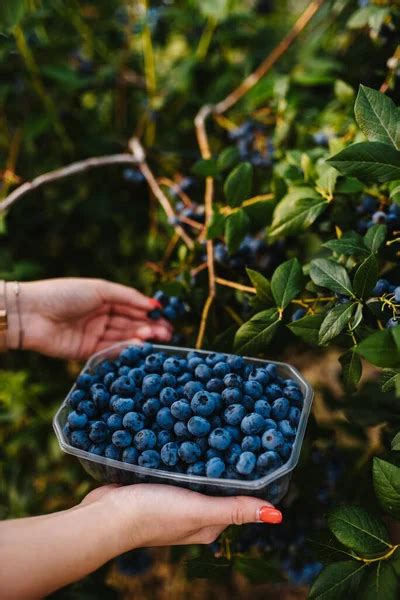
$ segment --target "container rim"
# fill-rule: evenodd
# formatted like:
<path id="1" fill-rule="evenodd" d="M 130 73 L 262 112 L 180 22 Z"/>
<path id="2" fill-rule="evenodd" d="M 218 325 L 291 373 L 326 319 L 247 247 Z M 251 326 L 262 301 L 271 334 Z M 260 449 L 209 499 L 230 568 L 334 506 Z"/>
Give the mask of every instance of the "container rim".
<path id="1" fill-rule="evenodd" d="M 253 492 L 263 488 L 292 471 L 298 463 L 313 398 L 313 389 L 296 368 L 285 362 L 247 357 L 242 357 L 253 365 L 274 364 L 279 368 L 288 371 L 293 378 L 297 380 L 301 387 L 304 395 L 304 402 L 296 435 L 291 454 L 287 462 L 274 471 L 256 480 L 224 479 L 170 472 L 162 469 L 153 469 L 130 464 L 100 456 L 74 447 L 65 440 L 60 421 L 62 413 L 67 407 L 68 400 L 72 392 L 77 388 L 76 384 L 73 385 L 54 416 L 52 423 L 61 450 L 66 453 L 75 456 L 79 459 L 92 462 L 145 476 L 160 478 L 176 482 L 204 485 L 212 485 L 223 489 L 232 486 L 243 491 L 248 490 Z M 107 357 L 112 356 L 128 346 L 138 344 L 137 340 L 127 340 L 113 345 L 92 355 L 85 364 L 80 373 L 84 372 L 94 367 Z M 160 351 L 166 351 L 178 354 L 193 351 L 207 355 L 213 350 L 199 350 L 191 348 L 152 344 L 154 349 Z M 223 352 L 227 356 L 236 356 L 233 354 Z"/>

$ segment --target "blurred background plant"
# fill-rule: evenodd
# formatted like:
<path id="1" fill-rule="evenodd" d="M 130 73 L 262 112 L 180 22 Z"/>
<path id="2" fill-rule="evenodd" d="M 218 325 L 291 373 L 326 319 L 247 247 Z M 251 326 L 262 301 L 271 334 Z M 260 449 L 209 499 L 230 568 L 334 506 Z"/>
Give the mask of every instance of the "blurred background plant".
<path id="1" fill-rule="evenodd" d="M 150 165 L 174 213 L 167 218 L 136 165 L 111 165 L 42 186 L 0 213 L 0 278 L 26 280 L 31 278 L 76 275 L 105 277 L 138 287 L 151 294 L 157 289 L 181 296 L 191 308 L 176 333 L 175 343 L 231 350 L 236 336 L 236 347 L 244 353 L 288 360 L 300 368 L 316 388 L 316 399 L 300 463 L 283 506 L 286 522 L 278 529 L 256 526 L 230 531 L 213 547 L 146 551 L 125 556 L 84 581 L 58 593 L 54 597 L 167 597 L 166 581 L 174 598 L 195 597 L 303 597 L 322 567 L 329 509 L 346 502 L 380 512 L 371 477 L 371 457 L 389 450 L 391 437 L 399 427 L 398 337 L 396 288 L 400 283 L 398 257 L 400 173 L 381 179 L 335 169 L 325 160 L 352 143 L 366 140 L 359 111 L 356 125 L 353 109 L 359 84 L 384 92 L 399 104 L 399 5 L 395 0 L 314 2 L 316 14 L 271 70 L 226 113 L 210 115 L 207 126 L 212 157 L 200 154 L 193 121 L 201 106 L 220 102 L 269 55 L 307 8 L 308 2 L 287 0 L 89 1 L 7 0 L 0 6 L 0 131 L 1 201 L 20 184 L 41 174 L 88 157 L 126 153 L 132 135 L 140 139 Z M 0 373 L 0 517 L 26 516 L 64 508 L 76 503 L 93 485 L 74 461 L 59 452 L 51 427 L 52 416 L 80 367 L 32 355 L 4 355 Z M 356 296 L 362 297 L 341 321 L 357 339 L 326 325 L 321 333 L 322 319 L 350 296 L 315 275 L 309 264 L 318 254 L 350 275 Z M 198 336 L 208 291 L 204 196 L 204 178 L 215 178 L 214 213 L 208 228 L 217 283 L 217 320 L 212 307 Z M 293 265 L 285 284 L 292 288 L 288 306 L 271 285 L 270 278 L 282 263 Z M 359 354 L 354 349 L 374 333 L 381 338 Z M 282 317 L 287 326 L 268 348 L 275 325 Z M 178 239 L 179 225 L 195 244 L 192 250 Z M 379 384 L 377 367 L 387 367 L 384 387 Z M 368 289 L 359 291 L 359 282 L 372 272 Z M 391 364 L 378 358 L 390 344 Z M 389 282 L 376 291 L 377 275 Z M 393 584 L 384 600 L 398 597 Z M 341 598 L 342 589 L 325 598 Z M 384 327 L 393 318 L 390 331 Z"/>

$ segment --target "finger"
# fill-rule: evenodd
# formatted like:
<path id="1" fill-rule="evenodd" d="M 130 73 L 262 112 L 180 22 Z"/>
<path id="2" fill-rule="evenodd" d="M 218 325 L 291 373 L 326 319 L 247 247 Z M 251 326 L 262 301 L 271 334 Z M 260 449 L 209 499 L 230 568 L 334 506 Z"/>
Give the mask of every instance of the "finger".
<path id="1" fill-rule="evenodd" d="M 228 498 L 217 498 L 209 497 L 204 501 L 200 503 L 201 508 L 198 516 L 201 523 L 205 526 L 221 524 L 230 525 L 240 525 L 247 523 L 262 522 L 272 524 L 280 524 L 282 520 L 282 513 L 266 501 L 255 498 L 243 496 L 237 496 Z"/>
<path id="2" fill-rule="evenodd" d="M 126 304 L 144 311 L 150 311 L 159 307 L 159 303 L 154 299 L 146 296 L 135 289 L 121 284 L 111 282 L 104 280 L 100 280 L 100 292 L 104 300 L 104 302 L 109 303 Z"/>
<path id="3" fill-rule="evenodd" d="M 152 327 L 156 325 L 162 327 L 168 331 L 172 332 L 173 329 L 171 324 L 167 321 L 163 319 L 155 320 L 157 321 L 147 318 L 146 316 L 138 318 L 128 318 L 127 316 L 123 316 L 111 314 L 108 320 L 108 324 L 107 326 L 113 329 L 120 329 L 124 330 L 129 329 L 136 328 L 140 326 L 145 325 Z"/>
<path id="4" fill-rule="evenodd" d="M 143 340 L 151 339 L 163 342 L 169 341 L 172 336 L 172 332 L 161 324 L 155 323 L 154 325 L 146 324 L 142 324 L 135 329 L 135 335 L 139 337 Z"/>

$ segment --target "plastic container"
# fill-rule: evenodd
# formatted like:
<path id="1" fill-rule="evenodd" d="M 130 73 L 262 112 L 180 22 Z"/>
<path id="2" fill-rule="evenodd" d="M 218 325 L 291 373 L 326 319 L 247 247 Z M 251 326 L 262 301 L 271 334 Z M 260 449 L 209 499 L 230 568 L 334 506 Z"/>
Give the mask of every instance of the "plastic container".
<path id="1" fill-rule="evenodd" d="M 60 407 L 53 419 L 53 426 L 61 448 L 64 452 L 77 457 L 84 468 L 93 478 L 102 483 L 115 483 L 125 485 L 140 483 L 157 483 L 179 486 L 210 495 L 232 496 L 237 495 L 248 495 L 266 499 L 275 504 L 281 500 L 287 492 L 292 472 L 298 462 L 313 397 L 313 390 L 296 369 L 286 363 L 249 358 L 245 358 L 246 362 L 258 366 L 270 363 L 277 365 L 279 375 L 296 380 L 304 396 L 304 402 L 297 433 L 289 460 L 278 469 L 259 479 L 250 481 L 246 480 L 238 480 L 220 479 L 170 472 L 160 469 L 151 469 L 125 463 L 92 454 L 74 447 L 68 443 L 63 434 L 63 429 L 70 409 L 67 404 L 69 396 L 76 388 L 75 384 Z M 92 369 L 103 360 L 116 358 L 120 352 L 134 342 L 127 341 L 115 345 L 92 356 L 83 368 L 82 372 Z M 154 345 L 154 349 L 184 356 L 193 349 Z M 211 352 L 196 350 L 205 356 Z"/>

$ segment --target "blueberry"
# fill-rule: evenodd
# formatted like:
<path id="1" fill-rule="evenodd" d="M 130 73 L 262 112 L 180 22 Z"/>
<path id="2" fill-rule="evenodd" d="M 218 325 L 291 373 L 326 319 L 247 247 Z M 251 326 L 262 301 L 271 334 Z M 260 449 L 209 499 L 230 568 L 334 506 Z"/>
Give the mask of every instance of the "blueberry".
<path id="1" fill-rule="evenodd" d="M 240 445 L 236 443 L 232 443 L 225 453 L 225 460 L 228 465 L 235 465 L 239 459 L 240 456 L 242 452 L 242 450 Z"/>
<path id="2" fill-rule="evenodd" d="M 189 431 L 192 435 L 196 437 L 201 437 L 206 436 L 210 433 L 211 426 L 208 420 L 203 417 L 197 416 L 192 416 L 188 422 L 187 427 Z"/>
<path id="3" fill-rule="evenodd" d="M 214 478 L 220 478 L 223 474 L 225 470 L 225 464 L 222 459 L 218 457 L 214 457 L 207 461 L 205 468 L 207 477 Z"/>
<path id="4" fill-rule="evenodd" d="M 178 386 L 183 386 L 188 382 L 192 380 L 192 374 L 188 372 L 185 372 L 178 376 L 177 383 L 180 385 Z"/>
<path id="5" fill-rule="evenodd" d="M 141 346 L 140 348 L 140 352 L 142 357 L 145 357 L 153 353 L 154 352 L 154 348 L 152 343 L 148 342 L 144 342 Z"/>
<path id="6" fill-rule="evenodd" d="M 241 389 L 243 382 L 242 378 L 238 374 L 234 373 L 228 373 L 224 378 L 223 380 L 224 384 L 227 388 L 236 388 Z"/>
<path id="7" fill-rule="evenodd" d="M 134 393 L 136 389 L 136 385 L 133 379 L 126 375 L 117 378 L 111 385 L 110 390 L 112 394 L 116 394 L 122 396 L 128 396 Z"/>
<path id="8" fill-rule="evenodd" d="M 229 425 L 235 426 L 240 424 L 246 413 L 245 408 L 240 404 L 230 404 L 225 410 L 223 414 L 225 422 Z"/>
<path id="9" fill-rule="evenodd" d="M 222 380 L 217 378 L 211 378 L 206 384 L 206 390 L 210 392 L 213 392 L 220 393 L 224 390 L 224 385 Z"/>
<path id="10" fill-rule="evenodd" d="M 286 461 L 289 459 L 292 451 L 292 443 L 286 442 L 285 442 L 279 452 L 280 452 L 280 456 Z"/>
<path id="11" fill-rule="evenodd" d="M 95 421 L 89 425 L 89 438 L 93 443 L 97 444 L 106 440 L 108 432 L 108 427 L 104 421 Z"/>
<path id="12" fill-rule="evenodd" d="M 223 378 L 229 373 L 230 373 L 231 369 L 227 363 L 225 362 L 219 362 L 213 366 L 213 373 L 215 377 L 224 379 Z"/>
<path id="13" fill-rule="evenodd" d="M 112 407 L 114 412 L 122 416 L 134 410 L 135 406 L 135 401 L 131 398 L 117 397 L 112 403 Z"/>
<path id="14" fill-rule="evenodd" d="M 172 357 L 168 357 L 164 362 L 163 367 L 164 373 L 166 373 L 174 375 L 179 375 L 181 372 L 181 364 L 179 359 Z"/>
<path id="15" fill-rule="evenodd" d="M 173 435 L 171 431 L 169 430 L 162 430 L 158 432 L 157 437 L 157 448 L 160 448 L 167 443 L 171 442 L 173 439 Z"/>
<path id="16" fill-rule="evenodd" d="M 188 359 L 188 370 L 194 372 L 197 367 L 198 366 L 205 363 L 203 363 L 203 358 L 195 356 L 195 357 Z"/>
<path id="17" fill-rule="evenodd" d="M 129 347 L 122 350 L 119 356 L 122 365 L 127 365 L 132 367 L 136 365 L 136 363 L 140 360 L 142 355 L 140 346 L 135 345 Z"/>
<path id="18" fill-rule="evenodd" d="M 271 407 L 267 400 L 263 398 L 261 398 L 254 403 L 254 412 L 260 414 L 264 419 L 269 417 L 271 413 Z"/>
<path id="19" fill-rule="evenodd" d="M 274 400 L 282 396 L 282 392 L 281 388 L 278 384 L 274 383 L 270 383 L 272 384 L 268 384 L 265 388 L 265 395 L 269 401 Z"/>
<path id="20" fill-rule="evenodd" d="M 235 372 L 239 372 L 244 368 L 245 364 L 243 357 L 233 355 L 229 356 L 228 356 L 226 361 L 231 370 Z"/>
<path id="21" fill-rule="evenodd" d="M 161 309 L 154 309 L 148 313 L 148 317 L 153 320 L 157 320 L 161 318 L 162 314 L 162 313 Z"/>
<path id="22" fill-rule="evenodd" d="M 373 297 L 374 296 L 380 296 L 388 292 L 390 284 L 389 283 L 386 279 L 378 279 L 371 293 Z"/>
<path id="23" fill-rule="evenodd" d="M 271 450 L 278 451 L 282 448 L 285 441 L 283 436 L 281 432 L 276 429 L 269 429 L 264 432 L 261 440 L 263 448 L 267 450 Z"/>
<path id="24" fill-rule="evenodd" d="M 96 444 L 94 443 L 89 447 L 88 452 L 99 456 L 103 456 L 107 445 L 105 442 L 101 442 Z"/>
<path id="25" fill-rule="evenodd" d="M 144 428 L 145 422 L 145 418 L 143 414 L 135 411 L 133 411 L 125 414 L 123 418 L 123 426 L 130 432 L 134 433 L 139 431 Z"/>
<path id="26" fill-rule="evenodd" d="M 118 370 L 118 376 L 128 376 L 129 373 L 131 369 L 130 368 L 128 365 L 123 365 L 125 366 L 121 366 Z"/>
<path id="27" fill-rule="evenodd" d="M 93 419 L 97 414 L 97 408 L 93 401 L 91 400 L 84 400 L 79 403 L 77 410 L 78 411 L 86 414 L 89 419 Z"/>
<path id="28" fill-rule="evenodd" d="M 298 424 L 300 420 L 301 414 L 301 412 L 299 408 L 293 406 L 293 407 L 290 408 L 288 416 L 288 419 L 290 423 L 293 427 L 297 427 Z"/>
<path id="29" fill-rule="evenodd" d="M 389 319 L 388 320 L 385 325 L 385 327 L 389 329 L 397 326 L 400 322 L 400 320 L 394 317 L 393 317 Z"/>
<path id="30" fill-rule="evenodd" d="M 255 403 L 254 399 L 247 395 L 244 395 L 241 401 L 242 406 L 243 405 L 247 412 L 255 412 L 254 409 Z"/>
<path id="31" fill-rule="evenodd" d="M 152 397 L 156 396 L 160 391 L 162 386 L 161 377 L 156 374 L 149 374 L 144 377 L 142 384 L 142 391 L 145 397 Z"/>
<path id="32" fill-rule="evenodd" d="M 67 441 L 70 442 L 70 441 L 72 430 L 69 424 L 70 423 L 65 423 L 62 430 L 63 432 L 63 434 Z"/>
<path id="33" fill-rule="evenodd" d="M 257 461 L 257 470 L 265 474 L 277 469 L 282 465 L 282 460 L 278 453 L 274 451 L 270 450 L 263 453 L 258 456 Z"/>
<path id="34" fill-rule="evenodd" d="M 69 413 L 68 418 L 68 423 L 72 431 L 73 430 L 83 429 L 87 426 L 88 422 L 88 418 L 86 414 L 85 413 L 81 413 L 74 411 L 73 411 Z"/>
<path id="35" fill-rule="evenodd" d="M 264 430 L 265 426 L 265 422 L 263 417 L 257 413 L 251 413 L 244 417 L 241 423 L 241 429 L 245 435 L 258 435 Z"/>
<path id="36" fill-rule="evenodd" d="M 177 443 L 173 442 L 169 442 L 162 446 L 160 453 L 161 460 L 165 465 L 170 466 L 175 466 L 178 462 L 179 458 L 178 455 L 178 451 L 179 447 Z"/>
<path id="37" fill-rule="evenodd" d="M 305 316 L 307 312 L 307 310 L 303 308 L 297 308 L 293 313 L 291 319 L 292 322 L 299 320 Z"/>
<path id="38" fill-rule="evenodd" d="M 261 440 L 259 436 L 246 436 L 242 439 L 241 448 L 244 451 L 249 451 L 254 453 L 258 453 L 261 447 Z"/>
<path id="39" fill-rule="evenodd" d="M 75 447 L 79 449 L 87 451 L 92 444 L 90 439 L 86 431 L 80 430 L 75 430 L 71 432 L 71 444 Z"/>
<path id="40" fill-rule="evenodd" d="M 116 430 L 112 435 L 112 443 L 118 448 L 125 448 L 131 445 L 132 443 L 132 436 L 128 431 L 124 430 Z"/>
<path id="41" fill-rule="evenodd" d="M 171 412 L 174 417 L 179 420 L 183 421 L 187 421 L 191 417 L 192 413 L 191 407 L 189 403 L 185 400 L 176 400 L 171 406 Z"/>
<path id="42" fill-rule="evenodd" d="M 400 303 L 400 286 L 397 286 L 394 290 L 394 299 L 396 303 Z"/>
<path id="43" fill-rule="evenodd" d="M 175 436 L 181 440 L 189 440 L 191 439 L 191 435 L 188 429 L 186 422 L 182 421 L 177 421 L 174 425 L 174 430 Z"/>
<path id="44" fill-rule="evenodd" d="M 149 398 L 143 403 L 142 410 L 144 415 L 149 418 L 155 417 L 155 416 L 160 408 L 161 408 L 161 404 L 158 398 Z"/>
<path id="45" fill-rule="evenodd" d="M 286 438 L 291 440 L 295 438 L 296 432 L 295 428 L 293 428 L 289 421 L 285 419 L 278 422 L 278 429 L 284 436 Z"/>
<path id="46" fill-rule="evenodd" d="M 203 390 L 204 388 L 203 384 L 199 382 L 195 381 L 188 381 L 184 386 L 184 395 L 188 400 L 192 400 L 196 393 Z"/>
<path id="47" fill-rule="evenodd" d="M 139 454 L 136 448 L 135 448 L 131 446 L 124 449 L 122 453 L 122 460 L 123 462 L 136 465 L 138 461 L 138 458 Z"/>
<path id="48" fill-rule="evenodd" d="M 71 408 L 76 409 L 81 401 L 85 399 L 86 395 L 86 391 L 82 389 L 75 389 L 70 395 L 68 398 L 68 404 Z"/>
<path id="49" fill-rule="evenodd" d="M 221 451 L 226 450 L 230 445 L 232 441 L 232 437 L 229 431 L 225 428 L 215 428 L 210 434 L 208 439 L 210 447 Z"/>
<path id="50" fill-rule="evenodd" d="M 251 397 L 256 400 L 262 397 L 263 391 L 262 385 L 257 381 L 255 380 L 245 381 L 243 388 L 245 394 L 250 396 Z"/>
<path id="51" fill-rule="evenodd" d="M 134 446 L 140 451 L 151 449 L 155 448 L 157 440 L 156 434 L 152 430 L 148 429 L 143 429 L 134 435 Z"/>
<path id="52" fill-rule="evenodd" d="M 242 475 L 247 475 L 251 474 L 254 470 L 256 465 L 256 455 L 252 452 L 246 451 L 241 454 L 237 463 L 236 464 L 236 471 Z"/>
<path id="53" fill-rule="evenodd" d="M 231 438 L 234 442 L 239 442 L 242 438 L 242 433 L 240 427 L 236 426 L 233 426 L 227 425 L 223 428 L 230 434 Z"/>
<path id="54" fill-rule="evenodd" d="M 204 476 L 206 471 L 205 469 L 205 465 L 204 461 L 196 461 L 196 462 L 192 464 L 187 467 L 187 474 L 191 475 L 200 476 Z"/>
<path id="55" fill-rule="evenodd" d="M 233 479 L 237 480 L 241 478 L 240 477 L 237 472 L 234 465 L 228 465 L 226 468 L 224 475 L 224 478 L 227 479 Z"/>
<path id="56" fill-rule="evenodd" d="M 184 462 L 189 464 L 194 463 L 200 458 L 201 454 L 201 450 L 199 446 L 195 442 L 189 441 L 184 441 L 180 446 L 178 452 L 180 459 Z"/>
<path id="57" fill-rule="evenodd" d="M 297 387 L 293 386 L 288 386 L 283 389 L 283 394 L 284 398 L 287 398 L 291 403 L 300 408 L 302 407 L 304 398 L 302 393 Z"/>
<path id="58" fill-rule="evenodd" d="M 100 377 L 104 377 L 110 373 L 115 373 L 117 368 L 114 362 L 109 360 L 105 360 L 96 366 L 95 370 L 95 374 Z"/>
<path id="59" fill-rule="evenodd" d="M 290 406 L 289 402 L 287 398 L 278 398 L 272 403 L 271 410 L 271 417 L 276 420 L 281 420 L 286 418 L 288 414 Z"/>
<path id="60" fill-rule="evenodd" d="M 274 364 L 270 363 L 268 364 L 267 364 L 265 368 L 268 373 L 269 374 L 271 379 L 276 379 L 276 378 L 278 374 L 277 366 Z"/>
<path id="61" fill-rule="evenodd" d="M 191 401 L 191 407 L 194 414 L 201 416 L 210 416 L 214 411 L 216 407 L 214 399 L 210 392 L 204 391 L 198 391 L 193 397 Z"/>
<path id="62" fill-rule="evenodd" d="M 107 408 L 110 398 L 110 394 L 107 390 L 103 384 L 98 383 L 91 386 L 90 391 L 91 396 L 97 408 L 101 412 Z"/>
<path id="63" fill-rule="evenodd" d="M 263 368 L 254 368 L 256 367 L 252 368 L 248 376 L 249 380 L 254 380 L 261 384 L 261 386 L 265 386 L 269 383 L 270 377 L 270 376 L 267 370 Z"/>
<path id="64" fill-rule="evenodd" d="M 226 358 L 224 354 L 218 353 L 211 353 L 206 356 L 206 357 L 205 361 L 208 366 L 213 367 L 218 363 L 223 362 L 224 362 Z"/>
<path id="65" fill-rule="evenodd" d="M 143 368 L 137 367 L 129 370 L 128 376 L 134 381 L 137 386 L 141 386 L 143 381 L 143 379 L 146 374 L 145 370 Z"/>
<path id="66" fill-rule="evenodd" d="M 138 459 L 138 464 L 143 467 L 149 468 L 153 468 L 155 469 L 159 467 L 160 461 L 160 457 L 159 453 L 155 450 L 144 450 L 140 455 Z"/>
<path id="67" fill-rule="evenodd" d="M 107 458 L 115 460 L 120 460 L 121 458 L 121 449 L 116 447 L 114 444 L 110 444 L 108 445 L 107 445 L 104 452 L 104 456 Z"/>
<path id="68" fill-rule="evenodd" d="M 109 411 L 106 411 L 101 414 L 100 419 L 106 423 L 108 419 L 113 413 Z"/>
<path id="69" fill-rule="evenodd" d="M 167 306 L 167 307 L 163 309 L 162 314 L 167 320 L 174 321 L 178 318 L 178 314 L 177 310 L 173 307 L 171 306 Z"/>
<path id="70" fill-rule="evenodd" d="M 153 298 L 159 302 L 163 307 L 167 306 L 169 302 L 169 298 L 167 294 L 166 295 L 164 291 L 159 290 L 154 294 Z"/>
<path id="71" fill-rule="evenodd" d="M 171 387 L 175 388 L 177 384 L 177 380 L 175 376 L 170 373 L 164 373 L 161 377 L 161 382 L 162 388 L 167 387 Z"/>
<path id="72" fill-rule="evenodd" d="M 155 353 L 147 356 L 145 360 L 145 368 L 148 373 L 161 373 L 163 368 L 163 362 L 164 358 L 162 353 L 156 354 Z"/>
<path id="73" fill-rule="evenodd" d="M 241 390 L 238 388 L 227 388 L 225 389 L 224 389 L 221 396 L 223 401 L 226 406 L 233 404 L 240 403 L 242 399 L 243 395 Z"/>
<path id="74" fill-rule="evenodd" d="M 88 373 L 82 373 L 82 374 L 78 376 L 76 383 L 77 387 L 84 390 L 89 390 L 91 386 L 95 383 L 96 383 L 96 378 L 91 375 Z"/>
<path id="75" fill-rule="evenodd" d="M 107 420 L 107 423 L 106 421 L 108 427 L 111 431 L 115 431 L 122 428 L 123 423 L 123 419 L 121 415 L 116 414 L 112 414 Z"/>
<path id="76" fill-rule="evenodd" d="M 379 211 L 374 212 L 372 216 L 372 219 L 373 223 L 378 224 L 378 223 L 382 224 L 386 223 L 387 217 L 386 213 L 378 210 Z"/>
<path id="77" fill-rule="evenodd" d="M 205 383 L 209 381 L 212 375 L 212 372 L 210 368 L 205 364 L 199 364 L 195 369 L 194 373 L 197 378 L 198 379 L 202 382 Z"/>
<path id="78" fill-rule="evenodd" d="M 156 416 L 156 421 L 159 426 L 163 429 L 167 429 L 168 430 L 173 429 L 175 421 L 174 417 L 173 416 L 169 407 L 162 407 L 158 412 Z"/>

